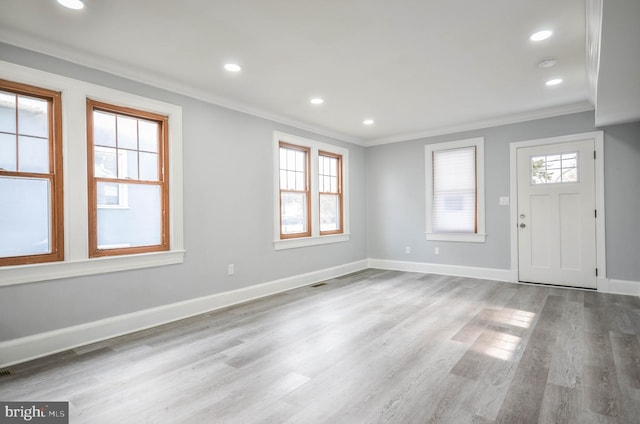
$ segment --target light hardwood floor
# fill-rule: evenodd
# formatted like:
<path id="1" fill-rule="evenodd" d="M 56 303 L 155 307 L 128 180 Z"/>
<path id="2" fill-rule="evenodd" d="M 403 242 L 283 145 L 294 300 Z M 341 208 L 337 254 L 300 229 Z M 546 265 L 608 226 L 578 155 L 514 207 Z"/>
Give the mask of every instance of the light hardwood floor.
<path id="1" fill-rule="evenodd" d="M 511 284 L 463 278 L 374 270 L 366 270 L 311 287 L 306 287 L 12 367 L 10 376 L 0 377 L 0 400 L 70 401 L 71 423 L 282 423 L 286 424 L 351 423 L 640 423 L 640 298 L 566 289 Z"/>

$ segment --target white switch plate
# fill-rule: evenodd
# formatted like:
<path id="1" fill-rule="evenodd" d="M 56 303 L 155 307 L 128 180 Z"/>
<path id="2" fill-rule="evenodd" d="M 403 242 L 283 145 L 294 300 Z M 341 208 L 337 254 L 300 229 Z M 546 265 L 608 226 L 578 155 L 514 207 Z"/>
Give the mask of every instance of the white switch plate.
<path id="1" fill-rule="evenodd" d="M 505 206 L 509 205 L 510 198 L 507 196 L 501 196 L 499 199 L 499 204 L 503 206 Z"/>
<path id="2" fill-rule="evenodd" d="M 228 275 L 234 275 L 235 271 L 235 269 L 234 264 L 229 264 L 228 267 Z"/>
<path id="3" fill-rule="evenodd" d="M 411 252 L 411 248 L 408 246 L 405 247 L 405 252 L 406 254 L 410 254 Z"/>

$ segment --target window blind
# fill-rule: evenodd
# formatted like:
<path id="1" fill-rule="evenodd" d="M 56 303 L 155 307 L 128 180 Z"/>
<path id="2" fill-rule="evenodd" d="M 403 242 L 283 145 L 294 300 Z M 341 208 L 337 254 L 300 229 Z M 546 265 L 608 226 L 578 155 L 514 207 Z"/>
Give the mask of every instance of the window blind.
<path id="1" fill-rule="evenodd" d="M 477 226 L 476 211 L 477 207 L 476 194 L 476 146 L 462 148 L 433 151 L 433 168 L 432 233 L 475 233 Z"/>

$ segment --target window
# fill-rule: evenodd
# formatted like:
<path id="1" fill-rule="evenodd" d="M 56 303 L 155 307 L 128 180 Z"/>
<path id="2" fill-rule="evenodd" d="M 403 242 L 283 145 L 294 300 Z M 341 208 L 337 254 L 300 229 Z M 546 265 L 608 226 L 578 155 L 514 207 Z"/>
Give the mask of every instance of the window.
<path id="1" fill-rule="evenodd" d="M 0 286 L 184 263 L 182 184 L 182 108 L 176 105 L 22 66 L 0 61 L 0 80 L 14 81 L 0 86 L 0 93 L 5 96 L 0 104 L 0 150 L 0 160 L 8 161 L 4 148 L 12 150 L 9 158 L 15 158 L 15 169 L 7 171 L 14 163 L 0 165 L 4 169 L 0 173 L 0 246 L 6 241 L 14 250 L 17 245 L 8 238 L 6 228 L 9 217 L 15 215 L 16 204 L 6 204 L 12 201 L 5 191 L 10 185 L 14 199 L 24 202 L 39 199 L 42 205 L 49 205 L 49 241 L 33 236 L 33 240 L 51 246 L 51 252 L 0 257 Z M 89 231 L 91 218 L 97 222 L 97 215 L 138 210 L 141 190 L 154 191 L 159 184 L 163 203 L 162 234 L 145 228 L 144 234 L 155 233 L 153 242 L 133 240 L 101 240 L 103 257 L 95 257 L 90 248 L 92 241 L 97 251 L 98 240 Z M 96 108 L 108 117 L 122 114 L 125 129 L 131 127 L 131 120 L 138 125 L 137 148 L 128 148 L 133 139 L 130 132 L 114 146 L 105 141 L 95 146 L 97 153 L 88 149 L 88 130 L 93 121 L 93 113 L 88 113 L 87 99 L 100 100 L 105 106 L 117 104 L 119 109 Z M 49 162 L 48 172 L 44 170 L 41 157 L 20 149 L 37 147 L 44 137 L 23 131 L 24 115 L 19 109 L 19 99 L 7 102 L 6 95 L 47 102 L 49 148 L 45 151 Z M 159 117 L 164 121 L 157 152 L 145 144 L 150 139 L 146 132 Z M 37 197 L 24 196 L 24 187 L 15 187 L 16 183 L 37 183 L 45 187 Z M 158 154 L 158 182 L 148 176 L 154 173 L 145 153 Z M 94 176 L 95 156 L 100 162 L 100 177 Z M 91 189 L 95 194 L 95 209 L 88 199 Z M 24 135 L 30 137 L 22 148 L 19 138 Z M 30 231 L 37 228 L 30 222 L 22 227 Z M 6 113 L 13 103 L 16 107 L 16 112 Z M 31 170 L 20 169 L 31 161 Z M 22 205 L 29 212 L 33 212 L 31 205 Z M 64 153 L 64 181 L 61 172 Z M 148 226 L 154 221 L 147 219 L 143 224 Z M 26 163 L 24 153 L 32 155 Z M 136 155 L 138 168 L 133 173 Z M 121 236 L 124 227 L 117 225 Z M 45 188 L 50 192 L 47 198 L 44 194 Z M 115 166 L 116 174 L 109 176 Z M 102 190 L 96 190 L 100 181 Z M 38 230 L 46 236 L 47 230 Z M 29 217 L 23 213 L 21 219 Z M 15 141 L 9 143 L 7 137 Z"/>
<path id="2" fill-rule="evenodd" d="M 345 241 L 349 240 L 348 227 L 348 186 L 347 182 L 348 158 L 348 150 L 340 147 L 288 134 L 274 132 L 274 191 L 275 197 L 274 206 L 274 246 L 276 250 Z"/>
<path id="3" fill-rule="evenodd" d="M 280 143 L 280 158 L 279 162 L 280 174 L 280 215 L 281 223 L 280 238 L 306 237 L 311 235 L 310 214 L 309 205 L 310 201 L 309 168 L 309 148 L 284 143 Z"/>
<path id="4" fill-rule="evenodd" d="M 321 151 L 319 154 L 319 196 L 320 218 L 320 235 L 334 234 L 338 234 L 342 232 L 342 157 L 339 155 Z"/>
<path id="5" fill-rule="evenodd" d="M 559 154 L 538 156 L 531 157 L 531 184 L 544 184 L 565 183 L 578 182 L 578 152 L 571 152 Z"/>
<path id="6" fill-rule="evenodd" d="M 167 117 L 156 114 L 94 101 L 87 100 L 88 140 L 89 216 L 89 255 L 92 257 L 169 250 L 168 232 L 169 216 L 168 199 L 168 162 Z"/>
<path id="7" fill-rule="evenodd" d="M 61 114 L 61 93 L 36 87 L 0 80 L 0 265 L 15 265 L 59 261 L 64 259 L 62 147 Z"/>
<path id="8" fill-rule="evenodd" d="M 485 237 L 484 222 L 484 138 L 479 138 L 434 144 L 425 146 L 426 164 L 427 234 L 427 240 L 479 242 L 484 242 Z"/>

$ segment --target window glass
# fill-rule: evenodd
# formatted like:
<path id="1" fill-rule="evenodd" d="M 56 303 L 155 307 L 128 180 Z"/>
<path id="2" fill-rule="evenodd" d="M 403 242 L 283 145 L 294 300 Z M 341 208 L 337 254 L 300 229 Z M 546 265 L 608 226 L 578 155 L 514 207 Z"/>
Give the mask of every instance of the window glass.
<path id="1" fill-rule="evenodd" d="M 19 153 L 18 157 L 19 165 L 19 171 L 23 172 L 42 173 L 47 173 L 49 170 L 49 146 L 48 139 L 24 136 L 18 136 L 18 147 Z"/>
<path id="2" fill-rule="evenodd" d="M 577 162 L 578 156 L 578 152 L 571 152 L 552 155 L 535 156 L 531 157 L 531 184 L 537 184 L 571 183 L 578 181 L 578 166 Z"/>
<path id="3" fill-rule="evenodd" d="M 281 227 L 280 232 L 282 237 L 297 237 L 308 236 L 310 232 L 309 213 L 308 207 L 309 199 L 309 188 L 307 182 L 307 177 L 308 149 L 292 146 L 280 145 L 280 177 L 279 181 L 280 191 L 280 215 Z"/>
<path id="4" fill-rule="evenodd" d="M 50 184 L 47 179 L 27 178 L 14 178 L 0 177 L 0 209 L 2 213 L 0 220 L 0 257 L 25 256 L 45 254 L 51 252 L 50 215 L 49 201 L 50 195 Z"/>
<path id="5" fill-rule="evenodd" d="M 64 259 L 62 199 L 61 149 L 59 133 L 61 126 L 60 116 L 54 123 L 50 111 L 61 106 L 59 93 L 26 85 L 2 81 L 0 85 L 0 265 L 14 265 L 58 261 Z"/>
<path id="6" fill-rule="evenodd" d="M 319 153 L 319 173 L 318 177 L 319 191 L 319 206 L 320 234 L 334 234 L 342 231 L 341 213 L 342 207 L 340 171 L 341 165 L 341 156 L 324 153 Z"/>
<path id="7" fill-rule="evenodd" d="M 15 134 L 0 133 L 0 169 L 7 171 L 17 171 L 17 151 L 16 138 Z"/>
<path id="8" fill-rule="evenodd" d="M 118 184 L 98 182 L 97 191 L 106 195 L 103 199 L 113 205 L 119 205 L 120 200 L 118 196 L 126 190 L 128 197 L 127 209 L 121 209 L 99 208 L 97 213 L 98 249 L 108 249 L 157 245 L 161 243 L 161 202 L 160 187 L 156 185 Z"/>
<path id="9" fill-rule="evenodd" d="M 90 256 L 100 256 L 139 253 L 169 249 L 168 239 L 169 225 L 166 192 L 168 182 L 163 171 L 168 161 L 166 154 L 166 141 L 161 137 L 167 118 L 142 111 L 134 111 L 103 103 L 88 101 L 92 119 L 94 119 L 93 132 L 90 142 L 94 178 L 90 183 Z"/>
<path id="10" fill-rule="evenodd" d="M 433 152 L 433 199 L 432 232 L 437 233 L 476 233 L 476 190 L 475 147 L 441 150 Z"/>

